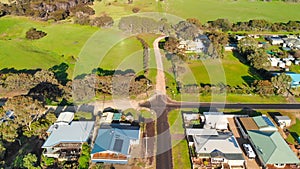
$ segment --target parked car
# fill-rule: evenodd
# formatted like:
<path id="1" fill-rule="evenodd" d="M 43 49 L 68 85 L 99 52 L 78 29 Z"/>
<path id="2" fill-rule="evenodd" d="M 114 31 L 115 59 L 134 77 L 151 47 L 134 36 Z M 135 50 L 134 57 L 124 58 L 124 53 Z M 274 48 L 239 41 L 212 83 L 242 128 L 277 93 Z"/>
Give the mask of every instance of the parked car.
<path id="1" fill-rule="evenodd" d="M 256 156 L 256 155 L 253 150 L 250 144 L 243 144 L 244 149 L 246 153 L 249 158 L 255 158 Z"/>

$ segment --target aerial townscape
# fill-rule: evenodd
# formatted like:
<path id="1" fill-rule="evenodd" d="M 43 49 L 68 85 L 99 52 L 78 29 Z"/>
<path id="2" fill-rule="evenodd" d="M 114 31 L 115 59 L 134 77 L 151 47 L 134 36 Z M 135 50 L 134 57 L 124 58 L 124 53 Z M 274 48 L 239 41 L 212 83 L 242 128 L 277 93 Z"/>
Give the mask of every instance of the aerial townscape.
<path id="1" fill-rule="evenodd" d="M 0 0 L 0 169 L 300 169 L 300 0 L 48 0 Z"/>

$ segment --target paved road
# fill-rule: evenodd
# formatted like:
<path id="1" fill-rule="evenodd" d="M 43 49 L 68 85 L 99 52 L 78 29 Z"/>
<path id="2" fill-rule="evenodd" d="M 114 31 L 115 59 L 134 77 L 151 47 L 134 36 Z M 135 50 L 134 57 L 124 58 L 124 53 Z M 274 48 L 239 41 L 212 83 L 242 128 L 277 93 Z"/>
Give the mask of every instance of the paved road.
<path id="1" fill-rule="evenodd" d="M 172 163 L 172 148 L 170 130 L 169 132 L 168 115 L 169 109 L 166 109 L 166 102 L 167 104 L 165 77 L 163 65 L 162 58 L 159 47 L 159 41 L 165 38 L 165 36 L 161 36 L 154 41 L 153 45 L 156 61 L 157 68 L 156 85 L 156 95 L 151 99 L 150 108 L 156 112 L 157 121 L 156 122 L 157 135 L 156 136 L 157 141 L 156 150 L 156 168 L 159 169 L 171 169 L 173 168 Z"/>

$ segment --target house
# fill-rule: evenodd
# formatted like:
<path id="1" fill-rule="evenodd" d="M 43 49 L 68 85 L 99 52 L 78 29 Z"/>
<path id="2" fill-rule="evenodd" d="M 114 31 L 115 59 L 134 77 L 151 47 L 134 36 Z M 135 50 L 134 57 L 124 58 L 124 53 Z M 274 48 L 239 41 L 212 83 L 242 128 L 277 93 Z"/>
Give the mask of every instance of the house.
<path id="1" fill-rule="evenodd" d="M 269 42 L 273 45 L 279 45 L 284 43 L 283 39 L 281 37 L 277 36 L 272 36 L 268 38 Z"/>
<path id="2" fill-rule="evenodd" d="M 244 168 L 245 161 L 243 157 L 242 151 L 239 146 L 234 136 L 229 132 L 225 133 L 219 132 L 215 129 L 192 129 L 186 131 L 187 135 L 190 139 L 189 141 L 189 145 L 194 147 L 197 158 L 208 161 L 213 165 L 222 166 L 227 164 L 231 168 Z"/>
<path id="3" fill-rule="evenodd" d="M 94 121 L 72 121 L 72 116 L 71 112 L 65 112 L 60 114 L 56 122 L 52 125 L 50 127 L 47 131 L 48 135 L 49 135 L 42 147 L 44 150 L 43 152 L 44 156 L 49 157 L 56 158 L 60 161 L 68 161 L 77 160 L 80 154 L 82 144 L 90 140 L 92 131 L 94 126 Z"/>
<path id="4" fill-rule="evenodd" d="M 227 44 L 224 49 L 226 50 L 224 51 L 230 51 L 237 50 L 238 47 L 237 44 Z"/>
<path id="5" fill-rule="evenodd" d="M 299 87 L 300 85 L 300 74 L 295 73 L 291 72 L 285 74 L 289 75 L 292 79 L 291 86 L 293 88 Z"/>
<path id="6" fill-rule="evenodd" d="M 205 120 L 204 128 L 207 129 L 212 129 L 223 130 L 227 130 L 228 128 L 228 123 L 229 123 L 226 116 L 222 113 L 224 112 L 205 112 L 203 113 Z"/>
<path id="7" fill-rule="evenodd" d="M 294 38 L 284 38 L 284 46 L 288 47 L 292 49 L 296 49 L 299 50 L 300 48 L 300 39 Z"/>
<path id="8" fill-rule="evenodd" d="M 275 116 L 275 119 L 277 123 L 281 128 L 288 127 L 291 125 L 291 119 L 287 116 Z"/>
<path id="9" fill-rule="evenodd" d="M 271 65 L 271 66 L 276 67 L 277 67 L 280 61 L 280 58 L 272 57 L 273 58 L 269 57 L 268 60 L 270 61 Z"/>
<path id="10" fill-rule="evenodd" d="M 186 53 L 207 53 L 208 48 L 210 44 L 210 41 L 206 35 L 200 35 L 191 40 L 181 40 L 179 43 L 179 44 L 178 48 L 183 49 L 184 49 Z"/>
<path id="11" fill-rule="evenodd" d="M 264 167 L 269 168 L 283 168 L 286 166 L 291 165 L 295 165 L 300 164 L 299 160 L 290 148 L 285 141 L 277 131 L 273 132 L 266 132 L 255 130 L 250 130 L 249 132 L 248 130 L 249 139 L 254 148 L 255 151 L 259 158 L 259 159 Z"/>
<path id="12" fill-rule="evenodd" d="M 130 158 L 130 151 L 132 146 L 138 144 L 139 144 L 140 138 L 140 130 L 139 126 L 124 125 L 116 124 L 112 124 L 110 125 L 101 125 L 98 131 L 98 134 L 93 148 L 91 152 L 91 161 L 95 163 L 100 162 L 105 163 L 124 164 L 128 163 L 128 159 Z"/>
<path id="13" fill-rule="evenodd" d="M 285 166 L 299 164 L 300 162 L 299 160 L 289 147 L 285 141 L 281 136 L 277 130 L 277 129 L 270 119 L 266 116 L 258 116 L 254 117 L 235 118 L 238 127 L 244 138 L 248 139 L 251 144 L 261 163 L 265 168 L 282 168 Z"/>

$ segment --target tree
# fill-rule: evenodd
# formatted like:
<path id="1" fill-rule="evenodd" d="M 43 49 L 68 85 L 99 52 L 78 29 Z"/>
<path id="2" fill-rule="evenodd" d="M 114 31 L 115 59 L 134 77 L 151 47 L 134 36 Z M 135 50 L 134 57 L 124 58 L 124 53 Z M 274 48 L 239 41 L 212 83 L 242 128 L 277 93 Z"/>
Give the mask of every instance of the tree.
<path id="1" fill-rule="evenodd" d="M 79 163 L 79 169 L 85 169 L 89 167 L 90 153 L 90 146 L 86 143 L 85 142 L 82 146 L 81 154 L 78 161 Z"/>
<path id="2" fill-rule="evenodd" d="M 255 91 L 259 94 L 263 96 L 271 95 L 274 94 L 274 88 L 272 84 L 269 80 L 259 80 L 254 82 Z"/>
<path id="3" fill-rule="evenodd" d="M 2 139 L 8 142 L 14 142 L 15 140 L 18 136 L 17 130 L 19 127 L 20 126 L 12 121 L 7 121 L 0 124 L 0 134 L 2 137 Z"/>
<path id="4" fill-rule="evenodd" d="M 30 28 L 26 33 L 26 38 L 31 40 L 35 40 L 40 39 L 47 35 L 48 34 L 44 32 L 39 30 L 36 30 L 36 28 Z"/>
<path id="5" fill-rule="evenodd" d="M 186 21 L 190 23 L 195 25 L 196 26 L 200 29 L 202 28 L 202 25 L 199 19 L 195 18 L 188 18 Z"/>
<path id="6" fill-rule="evenodd" d="M 277 94 L 282 94 L 286 92 L 287 92 L 287 91 L 290 86 L 290 84 L 292 80 L 292 78 L 288 75 L 284 73 L 282 73 L 276 76 L 273 76 L 271 79 L 272 84 L 275 89 Z"/>
<path id="7" fill-rule="evenodd" d="M 5 155 L 6 149 L 1 139 L 0 140 L 0 161 L 2 161 Z M 1 167 L 1 163 L 0 165 Z"/>
<path id="8" fill-rule="evenodd" d="M 190 40 L 194 40 L 194 38 L 195 38 L 201 33 L 203 32 L 195 25 L 196 24 L 190 23 L 187 21 L 180 21 L 179 23 L 173 26 L 174 28 L 178 39 Z"/>
<path id="9" fill-rule="evenodd" d="M 249 37 L 246 37 L 242 39 L 238 42 L 238 49 L 241 54 L 245 57 L 246 57 L 251 54 L 255 52 L 257 50 L 258 46 L 258 42 L 253 38 Z"/>
<path id="10" fill-rule="evenodd" d="M 106 15 L 102 15 L 104 16 L 97 17 L 91 21 L 91 25 L 99 27 L 109 27 L 113 26 L 114 22 L 112 18 L 112 17 Z"/>
<path id="11" fill-rule="evenodd" d="M 227 44 L 229 40 L 228 38 L 228 34 L 221 32 L 217 31 L 213 31 L 208 33 L 207 33 L 210 40 L 214 48 L 212 49 L 216 51 L 212 51 L 217 55 L 217 57 L 223 57 L 224 55 L 225 50 L 224 48 L 226 44 Z"/>
<path id="12" fill-rule="evenodd" d="M 9 98 L 3 107 L 5 108 L 3 109 L 7 111 L 11 110 L 14 111 L 14 123 L 18 124 L 19 126 L 23 127 L 23 126 L 28 128 L 28 130 L 31 130 L 30 126 L 32 122 L 38 119 L 45 111 L 46 110 L 42 102 L 32 99 L 32 97 L 26 96 L 16 96 L 12 98 Z"/>
<path id="13" fill-rule="evenodd" d="M 37 162 L 37 158 L 35 154 L 32 154 L 30 153 L 26 155 L 23 159 L 23 167 L 27 168 L 28 169 L 40 169 L 39 165 L 38 167 L 35 167 L 35 166 Z"/>
<path id="14" fill-rule="evenodd" d="M 42 160 L 42 167 L 46 167 L 51 166 L 55 163 L 55 159 L 54 158 L 50 158 L 43 155 L 41 156 Z"/>
<path id="15" fill-rule="evenodd" d="M 232 27 L 232 23 L 227 19 L 218 19 L 214 21 L 210 21 L 208 22 L 210 25 L 210 27 L 219 29 L 226 32 L 227 31 L 231 30 Z"/>
<path id="16" fill-rule="evenodd" d="M 269 66 L 268 56 L 267 55 L 265 51 L 263 50 L 256 50 L 258 51 L 253 51 L 255 52 L 247 56 L 247 59 L 250 63 L 250 65 L 259 70 L 260 69 L 262 69 L 268 66 Z"/>
<path id="17" fill-rule="evenodd" d="M 168 37 L 166 40 L 165 44 L 164 45 L 164 49 L 170 53 L 174 54 L 179 53 L 179 50 L 181 49 L 178 48 L 179 44 L 179 40 L 174 37 Z"/>

